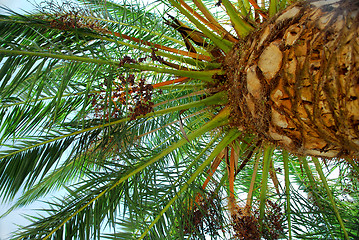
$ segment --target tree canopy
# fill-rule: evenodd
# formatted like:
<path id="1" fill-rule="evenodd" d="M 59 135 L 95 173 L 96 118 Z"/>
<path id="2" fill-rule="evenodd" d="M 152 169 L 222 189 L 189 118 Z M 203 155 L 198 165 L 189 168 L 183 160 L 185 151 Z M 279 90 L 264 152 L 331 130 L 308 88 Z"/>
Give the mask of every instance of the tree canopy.
<path id="1" fill-rule="evenodd" d="M 0 144 L 0 189 L 2 198 L 8 202 L 14 201 L 15 194 L 23 193 L 5 215 L 14 209 L 28 205 L 44 196 L 55 195 L 36 216 L 28 216 L 33 224 L 19 228 L 13 237 L 23 239 L 215 239 L 279 239 L 294 238 L 351 239 L 359 236 L 358 175 L 358 159 L 354 157 L 325 159 L 293 154 L 246 129 L 231 125 L 231 112 L 225 87 L 223 62 L 239 41 L 261 27 L 264 22 L 291 3 L 284 0 L 263 1 L 243 0 L 236 2 L 225 0 L 217 2 L 197 0 L 191 2 L 163 0 L 148 4 L 134 1 L 113 2 L 109 1 L 85 0 L 78 2 L 46 2 L 39 5 L 36 12 L 23 15 L 10 11 L 11 15 L 0 15 Z M 64 196 L 55 196 L 58 190 L 66 191 Z"/>

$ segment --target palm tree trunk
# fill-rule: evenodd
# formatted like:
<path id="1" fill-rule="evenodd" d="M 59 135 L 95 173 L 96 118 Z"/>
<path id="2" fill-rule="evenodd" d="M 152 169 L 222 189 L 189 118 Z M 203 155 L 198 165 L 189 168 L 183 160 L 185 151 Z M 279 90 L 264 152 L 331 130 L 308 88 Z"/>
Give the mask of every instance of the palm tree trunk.
<path id="1" fill-rule="evenodd" d="M 290 7 L 267 22 L 256 32 L 250 35 L 236 46 L 227 57 L 225 66 L 227 74 L 230 103 L 232 110 L 232 125 L 257 134 L 268 141 L 272 142 L 298 155 L 308 155 L 328 158 L 337 157 L 357 157 L 359 152 L 359 96 L 359 2 L 353 0 L 333 1 L 316 1 L 300 2 Z"/>

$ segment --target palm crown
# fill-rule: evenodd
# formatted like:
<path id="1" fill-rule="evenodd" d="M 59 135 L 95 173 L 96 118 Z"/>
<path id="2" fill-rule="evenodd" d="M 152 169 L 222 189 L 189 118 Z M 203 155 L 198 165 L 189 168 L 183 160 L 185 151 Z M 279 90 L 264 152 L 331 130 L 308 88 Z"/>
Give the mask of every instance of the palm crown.
<path id="1" fill-rule="evenodd" d="M 358 141 L 357 126 L 359 107 L 357 100 L 358 41 L 358 4 L 348 0 L 327 2 L 317 1 L 296 3 L 283 11 L 291 3 L 284 0 L 263 1 L 259 3 L 254 0 L 207 2 L 196 0 L 190 2 L 171 0 L 160 2 L 164 11 L 131 2 L 112 3 L 88 0 L 80 4 L 47 2 L 34 14 L 0 16 L 1 141 L 0 188 L 4 200 L 11 201 L 19 191 L 24 193 L 7 213 L 62 188 L 67 194 L 48 203 L 43 215 L 31 217 L 33 223 L 15 233 L 15 237 L 26 239 L 132 239 L 203 239 L 207 237 L 225 239 L 332 238 L 358 237 Z M 336 170 L 340 174 L 329 175 Z"/>

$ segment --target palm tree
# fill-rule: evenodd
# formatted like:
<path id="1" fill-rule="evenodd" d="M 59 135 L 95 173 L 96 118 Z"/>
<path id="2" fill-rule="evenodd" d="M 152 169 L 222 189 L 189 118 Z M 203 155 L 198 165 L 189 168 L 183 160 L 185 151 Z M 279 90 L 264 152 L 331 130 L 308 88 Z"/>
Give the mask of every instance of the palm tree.
<path id="1" fill-rule="evenodd" d="M 140 3 L 123 1 L 119 4 L 108 1 L 86 0 L 80 4 L 48 2 L 39 6 L 36 13 L 21 15 L 13 12 L 8 16 L 0 16 L 1 141 L 0 186 L 2 197 L 7 201 L 13 201 L 16 194 L 23 194 L 6 213 L 60 190 L 66 193 L 49 200 L 37 216 L 28 216 L 33 222 L 14 233 L 14 237 L 22 239 L 195 239 L 264 239 L 293 238 L 352 239 L 359 236 L 358 187 L 359 121 L 358 87 L 359 53 L 359 5 L 356 0 L 306 1 L 292 2 L 284 0 L 261 1 L 249 0 L 211 2 L 199 0 L 190 2 L 171 0 L 159 2 L 146 7 Z"/>

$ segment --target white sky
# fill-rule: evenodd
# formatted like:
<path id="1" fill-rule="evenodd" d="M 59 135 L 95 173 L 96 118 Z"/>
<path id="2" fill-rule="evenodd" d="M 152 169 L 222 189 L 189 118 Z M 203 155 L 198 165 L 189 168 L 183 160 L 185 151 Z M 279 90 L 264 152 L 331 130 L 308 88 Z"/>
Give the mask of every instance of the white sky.
<path id="1" fill-rule="evenodd" d="M 33 4 L 34 0 L 29 1 L 25 0 L 0 0 L 0 6 L 5 7 L 3 6 L 10 8 L 10 9 L 15 11 L 24 10 L 29 10 L 33 9 L 32 2 Z M 4 10 L 0 9 L 0 13 L 4 13 Z"/>
<path id="2" fill-rule="evenodd" d="M 17 229 L 16 224 L 26 225 L 27 221 L 20 215 L 26 214 L 30 214 L 31 210 L 29 209 L 40 208 L 40 204 L 36 206 L 32 205 L 31 207 L 21 209 L 13 211 L 10 215 L 0 220 L 0 240 L 5 240 L 9 238 L 8 234 Z M 0 0 L 0 6 L 10 8 L 10 9 L 18 12 L 22 12 L 22 10 L 28 11 L 34 8 L 33 7 L 32 4 L 26 0 Z M 0 215 L 6 211 L 11 206 L 10 204 L 6 205 L 1 203 L 1 196 L 0 198 Z M 2 9 L 0 9 L 0 14 L 4 14 L 6 12 Z M 34 2 L 33 0 L 30 2 Z"/>
<path id="3" fill-rule="evenodd" d="M 32 205 L 31 206 L 26 208 L 26 207 L 21 209 L 15 210 L 10 214 L 2 219 L 0 219 L 0 240 L 5 240 L 9 239 L 9 234 L 17 229 L 17 228 L 16 224 L 23 225 L 27 225 L 27 223 L 30 223 L 21 215 L 27 214 L 31 214 L 32 210 L 31 209 L 37 208 L 41 208 L 40 204 L 36 206 Z M 0 204 L 0 215 L 4 213 L 5 211 L 11 207 L 11 204 Z"/>

